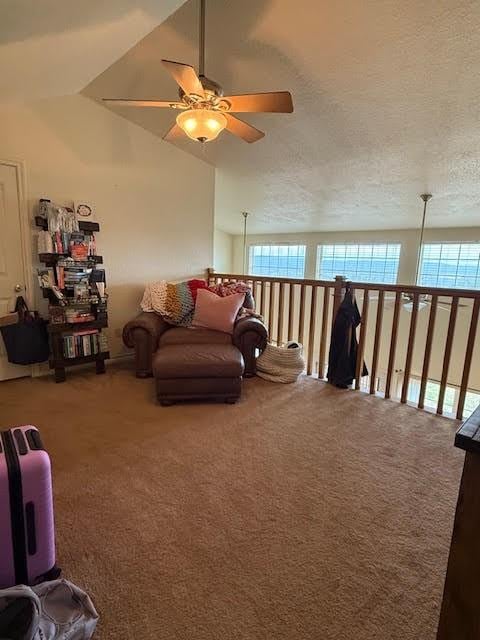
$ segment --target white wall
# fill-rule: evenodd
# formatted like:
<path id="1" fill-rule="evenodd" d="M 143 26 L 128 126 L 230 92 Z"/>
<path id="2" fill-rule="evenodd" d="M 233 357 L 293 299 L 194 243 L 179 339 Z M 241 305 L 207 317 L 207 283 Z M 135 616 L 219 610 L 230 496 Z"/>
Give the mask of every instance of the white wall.
<path id="1" fill-rule="evenodd" d="M 213 266 L 216 271 L 220 273 L 222 272 L 226 273 L 231 272 L 233 265 L 233 242 L 234 236 L 215 227 L 214 234 L 214 257 Z"/>
<path id="2" fill-rule="evenodd" d="M 90 200 L 95 206 L 101 230 L 97 237 L 98 251 L 104 258 L 109 295 L 110 349 L 113 355 L 124 352 L 120 337 L 121 327 L 137 312 L 145 283 L 163 278 L 180 279 L 201 274 L 213 261 L 214 168 L 187 154 L 84 97 L 76 95 L 22 105 L 0 106 L 0 158 L 25 161 L 29 215 L 33 217 L 36 203 L 41 196 L 66 203 L 80 199 Z M 34 228 L 32 224 L 32 253 L 36 254 Z"/>
<path id="3" fill-rule="evenodd" d="M 2 18 L 0 22 L 0 95 L 2 101 L 10 100 L 21 101 L 73 94 L 79 91 L 90 81 L 105 70 L 154 29 L 181 5 L 185 0 L 137 0 L 133 2 L 126 0 L 84 0 L 80 2 L 66 2 L 62 0 L 24 0 L 17 2 L 1 2 Z"/>

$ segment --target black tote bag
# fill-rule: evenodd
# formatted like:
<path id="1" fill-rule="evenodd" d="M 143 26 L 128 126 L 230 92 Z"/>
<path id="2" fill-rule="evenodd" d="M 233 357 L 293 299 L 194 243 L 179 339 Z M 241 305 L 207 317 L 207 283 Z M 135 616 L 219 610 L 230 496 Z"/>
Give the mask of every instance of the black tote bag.
<path id="1" fill-rule="evenodd" d="M 5 345 L 8 361 L 13 364 L 27 365 L 44 362 L 49 356 L 49 344 L 46 323 L 36 312 L 30 312 L 23 297 L 19 296 L 16 302 L 15 310 L 18 314 L 18 323 L 0 327 L 1 332 Z"/>

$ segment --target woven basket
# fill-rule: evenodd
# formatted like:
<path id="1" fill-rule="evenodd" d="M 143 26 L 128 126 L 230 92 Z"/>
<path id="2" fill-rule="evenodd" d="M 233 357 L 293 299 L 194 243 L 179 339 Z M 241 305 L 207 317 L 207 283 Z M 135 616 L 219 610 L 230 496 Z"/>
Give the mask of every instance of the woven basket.
<path id="1" fill-rule="evenodd" d="M 273 382 L 286 383 L 293 383 L 303 371 L 305 366 L 303 355 L 303 346 L 299 345 L 294 348 L 287 348 L 287 346 L 278 346 L 268 343 L 264 351 L 257 359 L 257 375 L 262 378 Z"/>

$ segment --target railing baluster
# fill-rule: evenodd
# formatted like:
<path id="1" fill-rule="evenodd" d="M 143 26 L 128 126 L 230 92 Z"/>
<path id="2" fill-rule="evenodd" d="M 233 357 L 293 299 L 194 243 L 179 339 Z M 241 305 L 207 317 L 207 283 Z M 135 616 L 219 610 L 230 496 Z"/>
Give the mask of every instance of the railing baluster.
<path id="1" fill-rule="evenodd" d="M 273 327 L 274 313 L 275 291 L 275 283 L 270 281 L 269 303 L 268 326 L 268 330 L 271 342 L 273 340 Z"/>
<path id="2" fill-rule="evenodd" d="M 418 404 L 418 408 L 423 409 L 427 384 L 428 380 L 428 375 L 431 356 L 431 351 L 433 340 L 438 300 L 438 295 L 433 295 L 431 299 L 431 303 L 427 332 L 425 349 L 420 388 Z"/>
<path id="3" fill-rule="evenodd" d="M 408 396 L 408 391 L 413 353 L 414 348 L 418 314 L 419 298 L 419 294 L 415 293 L 413 296 L 411 317 L 409 334 L 405 366 L 401 395 L 401 402 L 406 404 Z"/>
<path id="4" fill-rule="evenodd" d="M 281 344 L 283 341 L 284 317 L 284 311 L 285 285 L 282 281 L 279 286 L 278 316 L 277 323 L 277 344 Z"/>
<path id="5" fill-rule="evenodd" d="M 261 299 L 260 314 L 264 319 L 265 317 L 266 305 L 266 284 L 264 280 L 261 280 Z"/>
<path id="6" fill-rule="evenodd" d="M 372 363 L 370 375 L 370 394 L 375 394 L 376 390 L 376 376 L 377 372 L 379 355 L 381 344 L 381 332 L 383 319 L 384 301 L 385 293 L 382 289 L 378 295 L 376 320 L 374 341 Z"/>
<path id="7" fill-rule="evenodd" d="M 472 313 L 468 337 L 467 341 L 466 352 L 463 371 L 456 416 L 457 420 L 462 420 L 465 402 L 466 394 L 468 388 L 468 384 L 477 329 L 479 317 L 480 305 L 480 298 L 476 298 L 472 309 Z"/>
<path id="8" fill-rule="evenodd" d="M 357 355 L 355 379 L 355 389 L 359 391 L 361 380 L 363 367 L 365 346 L 367 322 L 368 322 L 369 298 L 369 290 L 364 288 L 363 293 L 362 316 L 360 328 L 360 334 Z"/>
<path id="9" fill-rule="evenodd" d="M 263 282 L 259 280 L 257 282 L 257 286 L 255 300 L 255 309 L 256 313 L 260 313 L 260 303 L 261 299 L 263 296 Z"/>
<path id="10" fill-rule="evenodd" d="M 295 288 L 294 290 L 295 285 L 291 282 L 289 285 L 289 290 L 288 323 L 288 341 L 293 340 L 293 326 L 295 306 Z"/>
<path id="11" fill-rule="evenodd" d="M 326 349 L 328 330 L 328 323 L 330 299 L 330 287 L 324 287 L 324 294 L 322 314 L 322 323 L 320 344 L 319 353 L 319 368 L 318 373 L 319 379 L 323 379 L 325 371 L 324 366 L 326 354 Z"/>
<path id="12" fill-rule="evenodd" d="M 344 289 L 346 285 L 346 279 L 342 276 L 335 276 L 334 291 L 334 297 L 332 317 L 332 330 L 335 321 L 336 315 L 340 306 L 342 302 L 343 297 Z M 352 299 L 353 297 L 353 291 L 352 293 Z"/>
<path id="13" fill-rule="evenodd" d="M 395 361 L 398 328 L 402 295 L 401 291 L 397 291 L 395 298 L 393 321 L 392 322 L 392 328 L 390 345 L 389 358 L 387 372 L 387 376 L 385 388 L 385 398 L 389 399 L 391 394 L 390 393 L 391 383 Z"/>
<path id="14" fill-rule="evenodd" d="M 308 357 L 307 366 L 307 375 L 312 375 L 313 357 L 314 348 L 315 330 L 316 322 L 317 300 L 317 287 L 312 285 L 311 302 L 310 308 L 309 327 Z"/>
<path id="15" fill-rule="evenodd" d="M 443 364 L 439 395 L 437 407 L 437 414 L 442 415 L 446 389 L 448 378 L 448 373 L 450 362 L 457 315 L 458 309 L 459 297 L 453 295 L 448 328 Z"/>
<path id="16" fill-rule="evenodd" d="M 306 288 L 305 284 L 301 284 L 300 300 L 299 315 L 299 332 L 298 330 L 300 344 L 304 345 L 304 335 L 305 313 L 305 302 Z"/>

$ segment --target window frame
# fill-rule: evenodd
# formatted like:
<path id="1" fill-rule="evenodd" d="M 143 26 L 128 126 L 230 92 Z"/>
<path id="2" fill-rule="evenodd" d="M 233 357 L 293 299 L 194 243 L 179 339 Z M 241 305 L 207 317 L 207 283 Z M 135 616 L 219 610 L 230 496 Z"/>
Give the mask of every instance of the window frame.
<path id="1" fill-rule="evenodd" d="M 318 280 L 333 280 L 336 275 L 341 275 L 355 282 L 378 284 L 389 284 L 394 285 L 398 283 L 398 278 L 400 270 L 403 246 L 401 241 L 389 242 L 357 242 L 349 241 L 347 242 L 325 243 L 319 243 L 316 245 L 315 268 L 315 278 Z M 368 279 L 358 279 L 358 275 L 354 278 L 350 278 L 348 274 L 344 273 L 340 273 L 332 274 L 332 278 L 322 276 L 320 270 L 323 248 L 326 247 L 338 247 L 385 247 L 388 254 L 388 247 L 393 247 L 398 248 L 398 256 L 394 257 L 397 261 L 394 281 Z M 370 276 L 373 275 L 370 268 Z M 389 257 L 386 254 L 385 260 Z M 385 267 L 383 273 L 385 276 Z M 358 250 L 357 252 L 357 260 L 358 258 Z"/>
<path id="2" fill-rule="evenodd" d="M 443 241 L 439 241 L 423 242 L 421 248 L 417 280 L 415 284 L 419 286 L 448 289 L 463 289 L 480 290 L 480 241 L 456 240 Z M 422 283 L 422 277 L 424 269 L 424 259 L 425 247 L 441 246 L 440 255 L 442 251 L 443 247 L 453 246 L 454 245 L 460 246 L 459 254 L 456 260 L 456 269 L 455 278 L 458 279 L 458 271 L 460 260 L 460 255 L 461 247 L 465 245 L 478 247 L 478 254 L 477 271 L 475 278 L 478 282 L 477 286 L 472 287 L 465 284 L 459 284 L 458 281 L 454 284 L 444 284 L 437 282 L 442 277 L 439 272 L 440 268 L 437 268 L 436 284 L 426 283 Z M 441 261 L 441 254 L 438 262 L 440 267 Z M 443 274 L 443 277 L 453 277 L 448 275 Z"/>
<path id="3" fill-rule="evenodd" d="M 263 277 L 292 279 L 306 279 L 308 245 L 306 243 L 286 242 L 272 242 L 260 243 L 256 243 L 252 243 L 248 245 L 248 275 L 256 276 L 260 278 Z M 301 247 L 304 249 L 303 262 L 303 276 L 295 275 L 281 275 L 277 273 L 273 274 L 263 274 L 255 273 L 253 270 L 252 250 L 257 247 Z"/>

